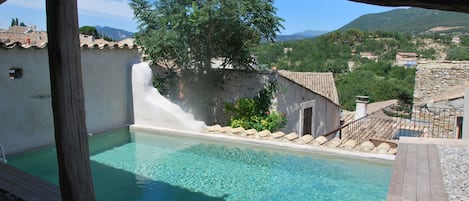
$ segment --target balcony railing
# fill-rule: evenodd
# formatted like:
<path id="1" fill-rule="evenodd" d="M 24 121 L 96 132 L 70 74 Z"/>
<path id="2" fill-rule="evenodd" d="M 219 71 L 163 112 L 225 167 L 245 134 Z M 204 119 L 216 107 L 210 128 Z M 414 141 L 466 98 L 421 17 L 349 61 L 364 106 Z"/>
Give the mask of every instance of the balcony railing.
<path id="1" fill-rule="evenodd" d="M 340 132 L 339 136 L 343 141 L 354 140 L 359 144 L 370 139 L 391 140 L 398 140 L 400 136 L 417 137 L 442 138 L 457 139 L 461 137 L 462 131 L 462 124 L 463 108 L 457 108 L 429 107 L 425 105 L 417 106 L 395 104 L 382 109 L 359 119 L 347 122 L 339 128 L 322 135 L 329 138 Z"/>

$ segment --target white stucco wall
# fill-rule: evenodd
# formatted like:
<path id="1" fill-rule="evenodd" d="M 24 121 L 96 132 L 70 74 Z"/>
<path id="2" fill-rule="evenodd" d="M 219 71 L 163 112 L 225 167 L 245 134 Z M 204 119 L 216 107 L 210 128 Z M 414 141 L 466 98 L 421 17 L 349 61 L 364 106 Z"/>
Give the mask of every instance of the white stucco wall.
<path id="1" fill-rule="evenodd" d="M 16 47 L 11 49 L 0 48 L 0 142 L 4 147 L 7 155 L 45 146 L 54 144 L 54 134 L 51 101 L 47 48 L 40 49 L 30 48 L 25 49 Z M 104 130 L 132 122 L 132 105 L 130 79 L 131 64 L 138 63 L 140 57 L 137 50 L 121 49 L 105 49 L 101 50 L 86 49 L 82 51 L 82 68 L 85 97 L 86 119 L 89 132 Z M 23 69 L 23 75 L 21 79 L 9 80 L 8 71 L 9 67 L 18 67 Z"/>
<path id="2" fill-rule="evenodd" d="M 302 131 L 300 115 L 301 111 L 301 104 L 306 102 L 313 101 L 311 104 L 313 110 L 312 127 L 312 134 L 315 136 L 319 136 L 339 127 L 340 121 L 340 107 L 334 104 L 327 99 L 308 90 L 280 76 L 278 78 L 279 86 L 277 96 L 278 105 L 277 110 L 278 112 L 285 113 L 288 120 L 287 124 L 283 130 L 285 132 L 295 132 L 301 135 Z"/>

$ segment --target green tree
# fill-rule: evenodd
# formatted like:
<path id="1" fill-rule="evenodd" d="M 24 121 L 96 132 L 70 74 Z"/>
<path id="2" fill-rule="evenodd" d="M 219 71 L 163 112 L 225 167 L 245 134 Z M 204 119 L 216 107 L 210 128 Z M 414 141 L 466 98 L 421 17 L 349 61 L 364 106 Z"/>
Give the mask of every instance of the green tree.
<path id="1" fill-rule="evenodd" d="M 136 42 L 144 47 L 144 51 L 156 64 L 169 60 L 182 67 L 193 67 L 209 69 L 213 58 L 223 58 L 223 66 L 230 65 L 238 67 L 244 66 L 249 67 L 256 63 L 249 50 L 253 46 L 259 44 L 261 37 L 273 41 L 280 28 L 282 19 L 276 16 L 276 10 L 273 5 L 273 0 L 243 0 L 239 1 L 227 0 L 160 0 L 153 4 L 148 0 L 132 0 L 130 4 L 139 23 L 139 31 L 136 35 Z"/>
<path id="2" fill-rule="evenodd" d="M 81 34 L 92 36 L 97 39 L 101 39 L 101 38 L 107 41 L 114 41 L 111 37 L 101 34 L 99 34 L 96 28 L 92 26 L 83 26 L 79 28 Z"/>
<path id="3" fill-rule="evenodd" d="M 25 23 L 23 22 L 19 22 L 19 19 L 17 18 L 12 18 L 11 25 L 12 26 L 21 26 L 26 27 Z"/>
<path id="4" fill-rule="evenodd" d="M 95 27 L 91 26 L 83 26 L 79 28 L 81 34 L 83 34 L 95 37 L 96 38 L 98 38 L 99 35 Z"/>
<path id="5" fill-rule="evenodd" d="M 462 61 L 469 60 L 469 47 L 455 47 L 448 50 L 446 60 L 458 60 Z"/>

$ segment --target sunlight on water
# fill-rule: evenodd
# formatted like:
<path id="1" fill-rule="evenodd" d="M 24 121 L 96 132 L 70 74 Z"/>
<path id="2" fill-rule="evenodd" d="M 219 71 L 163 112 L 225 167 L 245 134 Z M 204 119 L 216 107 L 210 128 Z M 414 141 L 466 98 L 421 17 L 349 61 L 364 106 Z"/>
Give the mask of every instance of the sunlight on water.
<path id="1" fill-rule="evenodd" d="M 107 150 L 94 153 L 91 157 L 92 171 L 98 200 L 283 200 L 385 200 L 391 173 L 393 167 L 388 163 L 373 162 L 362 160 L 342 158 L 323 155 L 304 154 L 260 148 L 249 148 L 242 146 L 224 143 L 216 143 L 177 137 L 140 133 L 131 135 L 134 141 L 118 144 Z M 53 159 L 55 152 L 51 149 L 11 159 L 11 164 L 57 184 L 56 168 L 50 168 L 50 163 L 57 163 Z M 108 138 L 102 138 L 100 142 L 105 142 Z"/>

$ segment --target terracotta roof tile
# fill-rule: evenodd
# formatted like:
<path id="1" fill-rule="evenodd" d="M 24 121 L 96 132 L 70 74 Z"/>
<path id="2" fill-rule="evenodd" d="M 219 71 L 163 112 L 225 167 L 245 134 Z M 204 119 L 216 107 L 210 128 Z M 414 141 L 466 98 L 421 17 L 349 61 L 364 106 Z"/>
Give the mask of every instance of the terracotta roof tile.
<path id="1" fill-rule="evenodd" d="M 12 48 L 16 47 L 27 48 L 43 48 L 47 47 L 47 32 L 41 31 L 33 31 L 25 33 L 27 29 L 32 29 L 28 27 L 24 27 L 14 26 L 7 30 L 0 32 L 0 48 Z M 112 42 L 106 41 L 102 39 L 95 39 L 91 36 L 80 34 L 80 46 L 83 50 L 84 48 L 95 49 L 136 49 L 139 47 L 134 43 L 134 39 L 130 38 L 117 42 Z"/>
<path id="2" fill-rule="evenodd" d="M 279 70 L 278 72 L 280 76 L 292 81 L 305 88 L 326 98 L 338 105 L 340 105 L 338 95 L 333 76 L 332 72 L 292 72 L 283 70 Z"/>
<path id="3" fill-rule="evenodd" d="M 367 114 L 375 113 L 376 112 L 390 106 L 398 103 L 398 100 L 394 99 L 389 100 L 384 101 L 369 103 L 367 106 Z"/>
<path id="4" fill-rule="evenodd" d="M 13 26 L 8 29 L 3 32 L 10 33 L 24 33 L 28 31 L 29 29 L 30 31 L 30 27 L 18 26 Z"/>
<path id="5" fill-rule="evenodd" d="M 139 47 L 133 43 L 129 44 L 125 43 L 111 42 L 101 43 L 97 42 L 99 43 L 81 43 L 80 46 L 81 49 L 136 49 Z M 24 44 L 20 42 L 9 42 L 7 43 L 0 41 L 0 48 L 4 48 L 9 49 L 17 47 L 22 48 L 39 48 L 37 49 L 46 48 L 48 43 L 44 42 L 39 44 Z"/>

